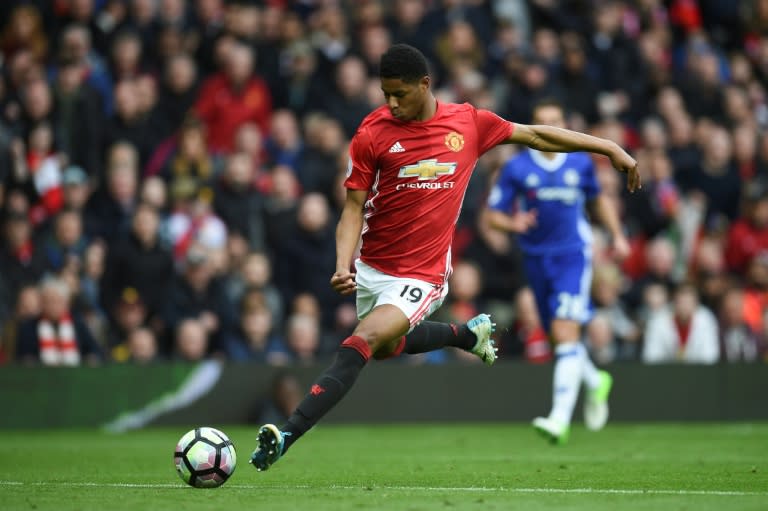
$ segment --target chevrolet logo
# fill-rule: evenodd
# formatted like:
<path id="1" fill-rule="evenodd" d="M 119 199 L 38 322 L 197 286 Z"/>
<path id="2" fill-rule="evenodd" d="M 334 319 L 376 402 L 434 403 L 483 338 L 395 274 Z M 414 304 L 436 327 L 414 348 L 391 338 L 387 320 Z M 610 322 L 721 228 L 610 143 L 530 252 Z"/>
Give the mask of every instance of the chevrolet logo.
<path id="1" fill-rule="evenodd" d="M 413 177 L 418 177 L 419 180 L 430 180 L 437 179 L 439 175 L 452 174 L 455 172 L 457 164 L 455 162 L 447 163 L 440 163 L 435 159 L 421 160 L 418 163 L 401 167 L 398 177 L 402 178 Z"/>

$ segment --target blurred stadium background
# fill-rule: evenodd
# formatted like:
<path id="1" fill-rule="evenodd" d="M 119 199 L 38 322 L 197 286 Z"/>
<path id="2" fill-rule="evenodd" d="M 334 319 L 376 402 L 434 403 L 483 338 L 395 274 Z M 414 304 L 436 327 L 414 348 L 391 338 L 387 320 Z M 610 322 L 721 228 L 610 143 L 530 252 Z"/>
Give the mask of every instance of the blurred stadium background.
<path id="1" fill-rule="evenodd" d="M 183 395 L 169 410 L 203 402 L 210 391 L 233 396 L 228 421 L 277 420 L 294 404 L 308 378 L 355 325 L 354 302 L 334 294 L 327 283 L 334 266 L 334 228 L 342 203 L 347 144 L 361 118 L 383 101 L 375 68 L 380 54 L 394 41 L 418 46 L 431 60 L 438 99 L 470 102 L 514 121 L 528 122 L 534 101 L 556 97 L 567 107 L 569 127 L 615 140 L 636 155 L 644 180 L 643 190 L 630 196 L 606 159 L 596 159 L 601 183 L 618 204 L 634 251 L 628 260 L 615 261 L 598 226 L 593 293 L 597 312 L 583 339 L 597 363 L 615 367 L 618 387 L 634 406 L 616 406 L 618 420 L 765 418 L 768 287 L 768 5 L 763 0 L 392 0 L 189 0 L 11 0 L 0 3 L 0 211 L 0 355 L 3 405 L 19 411 L 0 420 L 3 427 L 111 424 L 126 412 L 158 411 L 157 399 L 173 388 Z M 445 379 L 454 371 L 504 387 L 536 387 L 514 398 L 505 413 L 479 413 L 469 394 L 460 399 L 481 420 L 523 420 L 548 402 L 547 366 L 551 353 L 522 273 L 515 239 L 488 229 L 482 214 L 486 194 L 500 164 L 519 148 L 503 146 L 486 155 L 477 166 L 457 228 L 450 296 L 436 317 L 461 323 L 481 310 L 493 313 L 499 325 L 501 366 L 489 377 L 459 352 L 449 351 L 385 362 L 366 388 L 384 400 L 387 377 L 427 365 L 422 381 Z M 659 338 L 679 335 L 670 315 L 686 313 L 674 300 L 678 289 L 691 283 L 699 296 L 691 312 L 709 327 L 691 332 L 719 356 L 704 358 L 682 348 L 666 360 L 648 359 L 644 347 Z M 61 318 L 77 348 L 61 354 L 42 349 L 52 323 L 48 318 Z M 97 413 L 76 412 L 79 395 L 113 399 Z M 403 419 L 423 420 L 418 407 L 392 408 Z M 667 405 L 647 400 L 651 383 Z M 360 420 L 383 418 L 373 406 Z M 70 371 L 47 370 L 50 365 L 82 366 Z M 443 392 L 442 403 L 458 394 Z"/>

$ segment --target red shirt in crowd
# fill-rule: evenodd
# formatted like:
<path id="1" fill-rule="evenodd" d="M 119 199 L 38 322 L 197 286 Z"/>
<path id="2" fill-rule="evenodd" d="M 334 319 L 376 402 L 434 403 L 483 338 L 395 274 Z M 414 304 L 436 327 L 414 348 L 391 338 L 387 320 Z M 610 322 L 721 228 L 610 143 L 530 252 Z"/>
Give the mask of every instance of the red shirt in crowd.
<path id="1" fill-rule="evenodd" d="M 230 152 L 234 147 L 234 140 L 237 129 L 243 124 L 250 122 L 256 122 L 263 133 L 267 133 L 272 110 L 272 101 L 269 89 L 265 81 L 257 77 L 250 78 L 242 88 L 236 89 L 224 74 L 220 73 L 211 77 L 204 82 L 194 108 L 195 113 L 205 123 L 207 130 L 207 140 L 209 148 L 212 152 Z"/>
<path id="2" fill-rule="evenodd" d="M 725 254 L 728 267 L 730 270 L 741 273 L 745 272 L 752 258 L 762 251 L 768 251 L 768 228 L 758 228 L 748 221 L 744 220 L 737 220 L 731 225 L 728 235 Z"/>

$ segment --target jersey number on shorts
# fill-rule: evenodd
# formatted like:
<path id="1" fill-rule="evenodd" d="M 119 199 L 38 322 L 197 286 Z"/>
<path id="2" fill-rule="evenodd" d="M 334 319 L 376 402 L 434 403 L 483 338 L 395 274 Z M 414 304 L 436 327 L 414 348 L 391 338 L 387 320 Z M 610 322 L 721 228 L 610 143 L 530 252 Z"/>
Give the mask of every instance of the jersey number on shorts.
<path id="1" fill-rule="evenodd" d="M 581 317 L 584 313 L 584 304 L 582 298 L 577 295 L 573 295 L 566 293 L 558 293 L 558 306 L 555 314 L 557 318 L 564 318 L 573 319 Z"/>
<path id="2" fill-rule="evenodd" d="M 421 289 L 416 287 L 411 287 L 410 285 L 406 284 L 400 294 L 400 297 L 405 297 L 405 299 L 411 302 L 415 303 L 421 300 L 423 294 Z"/>

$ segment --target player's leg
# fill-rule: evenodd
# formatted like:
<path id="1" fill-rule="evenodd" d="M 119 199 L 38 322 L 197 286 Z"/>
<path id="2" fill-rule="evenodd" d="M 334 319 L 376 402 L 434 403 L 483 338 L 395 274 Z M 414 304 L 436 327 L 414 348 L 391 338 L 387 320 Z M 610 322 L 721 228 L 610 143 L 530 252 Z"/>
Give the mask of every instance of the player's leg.
<path id="1" fill-rule="evenodd" d="M 440 307 L 448 291 L 448 285 L 438 286 L 412 279 L 393 279 L 392 285 L 379 298 L 377 303 L 389 303 L 395 305 L 406 314 L 412 327 L 408 334 L 401 338 L 399 342 L 384 346 L 373 356 L 379 360 L 404 353 L 409 354 L 424 353 L 441 349 L 448 346 L 460 348 L 475 354 L 490 366 L 496 360 L 496 349 L 490 336 L 495 326 L 487 314 L 479 314 L 462 325 L 429 321 L 423 321 Z"/>
<path id="2" fill-rule="evenodd" d="M 383 304 L 375 307 L 358 325 L 351 336 L 343 341 L 338 349 L 334 362 L 318 378 L 310 388 L 309 392 L 281 428 L 271 425 L 261 426 L 258 437 L 258 446 L 252 455 L 251 461 L 258 470 L 266 470 L 284 454 L 290 446 L 312 427 L 345 396 L 356 380 L 360 372 L 374 353 L 383 347 L 398 341 L 410 328 L 408 317 L 398 308 L 389 304 Z"/>
<path id="3" fill-rule="evenodd" d="M 581 323 L 587 319 L 589 312 L 589 292 L 591 281 L 591 265 L 586 253 L 579 251 L 544 258 L 540 273 L 550 283 L 545 298 L 537 300 L 546 311 L 542 316 L 549 317 L 549 334 L 555 344 L 555 362 L 553 374 L 553 387 L 552 408 L 548 417 L 539 417 L 534 420 L 535 428 L 555 443 L 565 443 L 567 439 L 574 408 L 585 372 L 585 363 L 586 353 L 580 341 Z"/>

